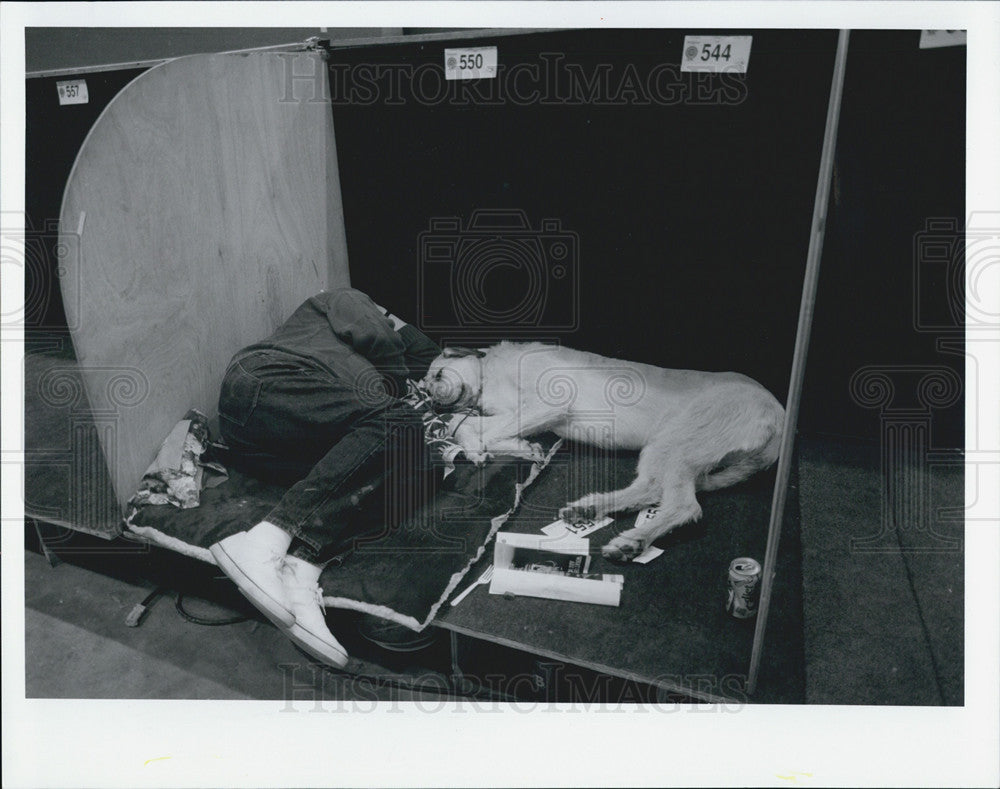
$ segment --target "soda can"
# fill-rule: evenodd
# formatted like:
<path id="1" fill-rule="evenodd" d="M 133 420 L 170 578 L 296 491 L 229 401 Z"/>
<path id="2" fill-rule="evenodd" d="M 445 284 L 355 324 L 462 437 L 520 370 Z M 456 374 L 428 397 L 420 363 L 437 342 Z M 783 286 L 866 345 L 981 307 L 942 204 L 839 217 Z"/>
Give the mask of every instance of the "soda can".
<path id="1" fill-rule="evenodd" d="M 729 591 L 726 608 L 735 618 L 744 619 L 750 618 L 757 614 L 758 594 L 758 589 L 762 571 L 761 565 L 754 558 L 744 557 L 733 559 L 729 567 L 728 578 Z"/>

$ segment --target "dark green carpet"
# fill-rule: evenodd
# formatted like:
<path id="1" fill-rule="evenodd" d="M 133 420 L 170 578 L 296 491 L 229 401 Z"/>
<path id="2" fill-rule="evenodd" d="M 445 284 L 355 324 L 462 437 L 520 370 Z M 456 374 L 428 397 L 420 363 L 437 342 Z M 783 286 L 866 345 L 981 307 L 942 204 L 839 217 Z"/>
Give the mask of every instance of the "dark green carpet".
<path id="1" fill-rule="evenodd" d="M 23 376 L 25 407 L 24 507 L 25 515 L 48 523 L 71 526 L 77 530 L 110 538 L 121 533 L 120 509 L 116 500 L 80 373 L 67 337 L 55 337 L 49 344 L 38 338 L 26 340 Z M 110 431 L 116 429 L 112 415 L 103 419 L 102 429 Z"/>
<path id="2" fill-rule="evenodd" d="M 594 560 L 591 572 L 623 573 L 625 581 L 619 608 L 543 599 L 490 595 L 485 587 L 476 590 L 460 606 L 442 611 L 437 619 L 445 626 L 503 644 L 524 646 L 541 655 L 698 694 L 759 702 L 801 703 L 805 698 L 798 501 L 797 484 L 793 474 L 780 552 L 766 644 L 756 693 L 748 700 L 743 690 L 750 660 L 754 620 L 735 620 L 725 610 L 728 565 L 734 557 L 751 556 L 763 560 L 774 479 L 773 469 L 733 488 L 699 495 L 704 515 L 700 522 L 682 527 L 655 543 L 666 552 L 647 565 L 614 563 L 600 558 L 599 547 L 633 524 L 635 515 L 630 513 L 590 536 Z M 607 490 L 628 483 L 634 474 L 636 453 L 620 452 L 615 459 L 579 445 L 569 445 L 561 463 L 558 455 L 544 476 L 526 493 L 524 506 L 503 530 L 534 534 L 555 518 L 559 506 L 593 489 Z M 490 562 L 487 556 L 469 576 L 473 577 Z"/>
<path id="3" fill-rule="evenodd" d="M 962 705 L 964 698 L 964 552 L 958 547 L 950 549 L 937 535 L 959 541 L 962 537 L 963 472 L 960 458 L 933 460 L 923 476 L 927 483 L 922 522 L 900 522 L 895 517 L 883 522 L 884 491 L 879 446 L 805 439 L 800 446 L 800 456 L 807 703 L 845 704 Z M 920 474 L 891 476 L 903 479 L 914 496 Z M 876 550 L 859 550 L 858 539 L 873 538 L 860 546 Z"/>

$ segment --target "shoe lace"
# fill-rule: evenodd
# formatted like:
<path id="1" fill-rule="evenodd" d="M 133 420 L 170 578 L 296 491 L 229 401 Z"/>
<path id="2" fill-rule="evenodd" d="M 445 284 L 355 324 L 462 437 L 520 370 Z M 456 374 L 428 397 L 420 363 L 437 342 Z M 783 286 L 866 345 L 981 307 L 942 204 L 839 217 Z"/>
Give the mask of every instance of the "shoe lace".
<path id="1" fill-rule="evenodd" d="M 289 577 L 286 581 L 286 588 L 301 601 L 306 600 L 314 601 L 322 610 L 324 608 L 322 587 L 317 583 L 311 585 L 299 582 L 295 576 L 294 572 L 289 567 L 286 571 Z"/>

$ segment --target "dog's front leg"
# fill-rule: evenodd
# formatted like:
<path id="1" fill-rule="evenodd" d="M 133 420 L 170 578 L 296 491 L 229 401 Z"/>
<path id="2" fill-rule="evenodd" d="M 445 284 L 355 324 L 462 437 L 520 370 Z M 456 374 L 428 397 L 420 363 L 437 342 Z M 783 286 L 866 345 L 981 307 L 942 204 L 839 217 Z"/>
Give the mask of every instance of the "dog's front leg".
<path id="1" fill-rule="evenodd" d="M 486 415 L 479 417 L 480 433 L 485 442 L 496 441 L 512 438 L 527 438 L 555 427 L 566 418 L 565 412 L 549 409 L 539 409 L 533 410 L 523 409 L 518 413 Z"/>
<path id="2" fill-rule="evenodd" d="M 671 476 L 663 487 L 663 497 L 659 505 L 659 510 L 654 517 L 642 525 L 625 531 L 602 547 L 602 556 L 617 561 L 629 561 L 639 555 L 655 540 L 680 525 L 699 519 L 702 512 L 695 495 L 694 480 Z"/>
<path id="3" fill-rule="evenodd" d="M 484 445 L 487 456 L 497 456 L 516 457 L 538 461 L 544 459 L 545 453 L 540 444 L 519 438 L 507 438 L 505 439 L 493 439 Z"/>
<path id="4" fill-rule="evenodd" d="M 506 416 L 485 416 L 476 414 L 460 419 L 453 438 L 465 449 L 467 457 L 475 463 L 482 464 L 491 456 L 500 455 L 526 458 L 536 460 L 540 459 L 545 455 L 540 445 L 526 440 L 516 435 L 513 430 L 514 421 Z"/>
<path id="5" fill-rule="evenodd" d="M 537 460 L 545 455 L 539 444 L 527 440 L 527 436 L 546 430 L 560 419 L 562 415 L 549 413 L 534 413 L 529 420 L 525 420 L 516 415 L 505 414 L 495 415 L 472 415 L 462 419 L 454 434 L 455 440 L 465 448 L 467 457 L 474 462 L 483 464 L 491 455 L 501 455 L 521 457 Z"/>
<path id="6" fill-rule="evenodd" d="M 567 419 L 568 413 L 565 408 L 559 408 L 522 402 L 519 412 L 510 415 L 508 424 L 502 430 L 507 431 L 510 435 L 525 438 L 544 432 L 555 429 Z"/>

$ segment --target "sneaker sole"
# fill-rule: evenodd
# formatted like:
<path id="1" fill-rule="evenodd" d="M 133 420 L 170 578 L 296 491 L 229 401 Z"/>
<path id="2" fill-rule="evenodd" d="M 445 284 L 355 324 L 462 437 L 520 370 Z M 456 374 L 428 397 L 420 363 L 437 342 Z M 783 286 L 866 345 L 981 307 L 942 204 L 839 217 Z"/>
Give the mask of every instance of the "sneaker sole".
<path id="1" fill-rule="evenodd" d="M 299 625 L 295 625 L 284 630 L 285 635 L 302 650 L 315 659 L 322 663 L 342 669 L 347 665 L 349 659 L 346 652 L 334 650 L 327 644 Z"/>
<path id="2" fill-rule="evenodd" d="M 396 642 L 385 640 L 381 640 L 376 636 L 361 632 L 360 635 L 368 641 L 376 645 L 385 650 L 402 653 L 419 651 L 427 648 L 435 642 L 434 634 L 419 640 L 415 640 L 408 642 Z"/>
<path id="3" fill-rule="evenodd" d="M 375 639 L 364 636 L 367 640 L 385 650 L 400 653 L 407 653 L 421 651 L 435 642 L 432 638 L 428 640 L 412 644 L 395 644 L 391 642 L 382 642 Z"/>
<path id="4" fill-rule="evenodd" d="M 210 546 L 210 551 L 217 564 L 234 583 L 243 596 L 273 623 L 284 630 L 292 627 L 295 621 L 294 614 L 269 595 L 246 574 L 240 568 L 226 552 L 220 542 Z"/>

